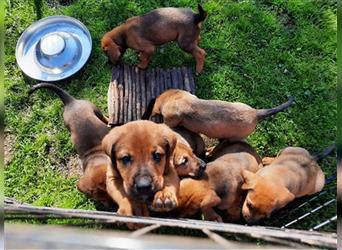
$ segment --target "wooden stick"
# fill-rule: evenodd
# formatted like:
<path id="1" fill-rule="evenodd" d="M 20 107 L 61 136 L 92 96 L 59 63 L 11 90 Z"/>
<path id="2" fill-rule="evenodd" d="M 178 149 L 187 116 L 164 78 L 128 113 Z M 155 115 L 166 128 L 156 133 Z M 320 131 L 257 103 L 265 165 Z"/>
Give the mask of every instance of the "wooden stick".
<path id="1" fill-rule="evenodd" d="M 178 88 L 182 90 L 184 90 L 184 78 L 182 77 L 181 68 L 177 68 L 177 69 L 176 73 L 177 71 L 178 84 Z"/>
<path id="2" fill-rule="evenodd" d="M 140 79 L 140 85 L 141 89 L 140 93 L 141 97 L 141 114 L 144 114 L 147 105 L 146 96 L 147 91 L 146 90 L 146 71 L 140 70 L 140 75 L 139 73 Z"/>
<path id="3" fill-rule="evenodd" d="M 190 85 L 191 91 L 190 91 L 193 95 L 195 92 L 195 83 L 191 67 L 189 67 L 188 70 Z"/>
<path id="4" fill-rule="evenodd" d="M 141 69 L 136 68 L 136 112 L 137 116 L 136 119 L 139 120 L 141 119 L 141 91 L 140 74 Z"/>
<path id="5" fill-rule="evenodd" d="M 128 121 L 128 115 L 129 97 L 129 79 L 128 81 L 129 70 L 128 65 L 124 65 L 124 83 L 125 81 L 124 88 L 124 119 L 123 123 L 127 123 Z"/>
<path id="6" fill-rule="evenodd" d="M 178 78 L 176 70 L 176 68 L 173 68 L 171 72 L 171 78 L 172 84 L 172 88 L 177 89 L 178 89 Z"/>
<path id="7" fill-rule="evenodd" d="M 137 69 L 134 65 L 134 67 L 132 67 L 132 90 L 133 88 L 132 95 L 132 120 L 137 120 L 137 107 L 136 98 L 137 88 L 136 90 L 137 84 L 136 85 L 137 76 L 136 78 L 137 73 Z"/>
<path id="8" fill-rule="evenodd" d="M 145 107 L 146 109 L 149 102 L 150 102 L 152 98 L 151 95 L 152 94 L 151 91 L 151 71 L 150 69 L 145 73 L 147 74 L 146 77 L 146 103 Z"/>
<path id="9" fill-rule="evenodd" d="M 191 91 L 190 82 L 188 73 L 186 69 L 186 67 L 182 67 L 182 70 L 184 82 L 184 89 L 189 92 Z"/>

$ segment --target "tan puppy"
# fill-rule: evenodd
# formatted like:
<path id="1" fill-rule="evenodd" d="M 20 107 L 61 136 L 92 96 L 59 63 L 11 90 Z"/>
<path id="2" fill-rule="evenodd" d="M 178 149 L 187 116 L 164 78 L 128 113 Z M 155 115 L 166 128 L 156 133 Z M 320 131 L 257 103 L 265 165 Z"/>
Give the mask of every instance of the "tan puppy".
<path id="1" fill-rule="evenodd" d="M 322 190 L 325 181 L 324 174 L 319 166 L 309 152 L 303 148 L 297 147 L 287 147 L 279 152 L 276 158 L 267 158 L 263 160 L 265 164 L 271 164 L 260 169 L 256 174 L 245 170 L 243 174 L 244 180 L 243 189 L 248 191 L 246 199 L 243 205 L 242 215 L 248 223 L 254 223 L 263 218 L 270 217 L 272 212 L 283 207 L 296 198 L 301 196 L 313 194 Z"/>
<path id="2" fill-rule="evenodd" d="M 223 142 L 212 156 L 213 161 L 207 164 L 207 168 L 202 179 L 196 180 L 188 178 L 181 180 L 179 195 L 179 205 L 178 210 L 181 217 L 190 216 L 201 210 L 206 220 L 222 221 L 222 219 L 214 210 L 215 207 L 226 212 L 226 220 L 235 221 L 240 219 L 241 208 L 245 197 L 245 192 L 240 188 L 243 183 L 242 173 L 245 169 L 256 173 L 262 166 L 261 159 L 251 146 L 244 142 L 237 142 L 233 143 Z"/>
<path id="3" fill-rule="evenodd" d="M 200 99 L 186 91 L 174 89 L 169 89 L 156 98 L 153 108 L 153 100 L 149 105 L 148 109 L 143 116 L 143 120 L 150 116 L 149 111 L 152 110 L 151 117 L 161 115 L 165 124 L 171 127 L 182 126 L 191 131 L 204 134 L 211 138 L 218 138 L 227 139 L 231 141 L 238 141 L 250 135 L 255 129 L 258 122 L 289 107 L 294 100 L 291 96 L 285 104 L 269 109 L 255 109 L 243 103 L 233 103 L 215 100 L 204 100 Z"/>
<path id="4" fill-rule="evenodd" d="M 194 151 L 198 153 L 202 154 L 204 150 L 204 142 L 202 138 L 197 134 L 189 131 L 183 128 L 174 129 L 175 134 L 177 138 L 177 142 L 176 147 L 174 151 L 173 158 L 174 167 L 177 172 L 178 176 L 183 177 L 189 176 L 197 178 L 201 177 L 206 167 L 206 163 L 195 154 Z"/>
<path id="5" fill-rule="evenodd" d="M 113 64 L 118 63 L 121 59 L 127 48 L 135 50 L 139 55 L 140 62 L 137 66 L 142 69 L 146 69 L 149 63 L 151 57 L 155 51 L 155 46 L 176 40 L 181 49 L 188 53 L 192 54 L 196 61 L 196 72 L 201 73 L 203 69 L 205 55 L 205 51 L 197 46 L 200 40 L 199 34 L 202 21 L 206 18 L 207 14 L 200 5 L 198 5 L 199 13 L 193 13 L 191 9 L 177 8 L 159 8 L 140 16 L 131 17 L 123 24 L 106 33 L 103 37 L 101 41 L 102 48 L 105 53 Z"/>
<path id="6" fill-rule="evenodd" d="M 133 121 L 118 127 L 113 128 L 104 138 L 102 144 L 105 151 L 111 158 L 113 165 L 108 167 L 107 172 L 107 189 L 108 193 L 119 206 L 118 214 L 125 215 L 139 215 L 148 216 L 147 202 L 152 201 L 152 209 L 158 211 L 168 211 L 176 207 L 178 203 L 177 194 L 179 187 L 179 179 L 172 163 L 171 157 L 175 148 L 177 140 L 175 133 L 164 124 L 159 124 L 149 121 Z"/>
<path id="7" fill-rule="evenodd" d="M 101 202 L 106 205 L 110 204 L 111 200 L 106 191 L 106 175 L 107 167 L 111 165 L 110 159 L 104 152 L 101 146 L 101 142 L 104 136 L 109 132 L 109 128 L 107 126 L 107 120 L 96 106 L 90 102 L 85 100 L 78 100 L 71 96 L 65 91 L 53 84 L 41 83 L 32 87 L 28 93 L 31 94 L 38 89 L 42 88 L 46 88 L 55 92 L 61 99 L 64 105 L 64 122 L 71 134 L 71 139 L 81 159 L 84 173 L 77 184 L 78 189 L 85 194 L 93 199 Z"/>

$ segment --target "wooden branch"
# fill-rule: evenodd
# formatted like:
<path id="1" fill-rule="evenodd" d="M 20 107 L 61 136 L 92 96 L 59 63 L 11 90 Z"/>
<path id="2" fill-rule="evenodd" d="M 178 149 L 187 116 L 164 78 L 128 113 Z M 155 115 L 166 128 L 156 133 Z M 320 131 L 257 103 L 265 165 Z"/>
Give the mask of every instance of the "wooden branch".
<path id="1" fill-rule="evenodd" d="M 9 204 L 5 202 L 5 215 L 14 214 L 43 214 L 60 215 L 66 218 L 75 217 L 110 222 L 114 222 L 135 223 L 153 225 L 157 224 L 161 226 L 188 228 L 201 230 L 205 227 L 207 230 L 231 233 L 242 234 L 253 238 L 269 240 L 269 237 L 286 241 L 303 243 L 315 246 L 335 248 L 337 247 L 337 235 L 334 233 L 330 233 L 332 234 L 289 229 L 282 230 L 278 228 L 255 226 L 246 226 L 228 223 L 222 223 L 184 219 L 169 219 L 150 217 L 143 217 L 133 216 L 129 217 L 125 216 L 120 216 L 115 213 L 107 212 L 81 210 L 43 207 L 37 207 L 29 205 L 13 204 Z"/>

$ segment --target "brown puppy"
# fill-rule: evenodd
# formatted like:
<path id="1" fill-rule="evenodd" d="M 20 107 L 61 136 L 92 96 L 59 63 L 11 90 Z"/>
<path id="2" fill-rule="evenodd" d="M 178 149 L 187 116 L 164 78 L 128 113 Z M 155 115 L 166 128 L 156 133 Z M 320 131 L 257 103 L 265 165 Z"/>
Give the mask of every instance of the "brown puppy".
<path id="1" fill-rule="evenodd" d="M 55 85 L 46 83 L 40 83 L 32 87 L 28 93 L 31 94 L 38 89 L 42 88 L 46 88 L 55 92 L 61 99 L 64 105 L 64 122 L 71 134 L 71 139 L 81 159 L 84 173 L 77 184 L 78 189 L 95 200 L 97 200 L 107 205 L 109 204 L 111 200 L 106 191 L 106 174 L 107 167 L 111 165 L 110 159 L 104 152 L 101 146 L 101 142 L 104 136 L 109 132 L 109 128 L 107 126 L 107 120 L 96 106 L 90 102 L 85 100 L 78 100 L 71 96 L 66 92 Z"/>
<path id="2" fill-rule="evenodd" d="M 297 197 L 313 194 L 322 190 L 325 181 L 324 174 L 314 158 L 310 155 L 308 151 L 299 147 L 287 147 L 279 152 L 276 158 L 267 158 L 263 160 L 265 164 L 271 164 L 260 169 L 256 174 L 245 170 L 243 174 L 244 179 L 243 190 L 249 190 L 242 209 L 243 216 L 248 223 L 254 223 L 263 218 L 270 217 L 272 212 L 283 207 Z"/>
<path id="3" fill-rule="evenodd" d="M 255 109 L 243 103 L 233 103 L 216 100 L 204 100 L 200 99 L 186 91 L 175 89 L 171 89 L 166 91 L 156 98 L 151 114 L 152 116 L 161 115 L 165 124 L 171 127 L 182 126 L 196 133 L 201 133 L 206 135 L 211 138 L 218 138 L 227 139 L 231 141 L 238 141 L 250 135 L 255 129 L 258 122 L 289 107 L 294 100 L 291 96 L 286 103 L 271 109 Z M 153 104 L 153 100 L 142 118 L 144 119 L 150 115 L 149 112 Z"/>
<path id="4" fill-rule="evenodd" d="M 118 213 L 122 215 L 138 215 L 149 216 L 146 203 L 153 199 L 152 209 L 158 211 L 168 211 L 176 207 L 178 203 L 177 195 L 179 187 L 179 179 L 172 163 L 171 157 L 175 148 L 177 140 L 175 133 L 164 124 L 159 124 L 149 121 L 133 121 L 112 129 L 104 138 L 102 144 L 105 151 L 111 158 L 113 165 L 108 167 L 107 172 L 107 189 L 108 193 L 119 206 Z"/>
<path id="5" fill-rule="evenodd" d="M 177 139 L 177 143 L 174 152 L 173 157 L 173 161 L 174 167 L 177 172 L 178 176 L 182 177 L 189 176 L 197 178 L 201 177 L 206 167 L 206 163 L 203 160 L 196 156 L 196 153 L 202 154 L 204 151 L 204 142 L 202 138 L 197 134 L 189 131 L 183 128 L 177 128 L 172 131 L 174 131 Z"/>
<path id="6" fill-rule="evenodd" d="M 205 51 L 197 46 L 200 40 L 199 32 L 200 33 L 201 22 L 206 18 L 207 14 L 198 4 L 199 14 L 193 13 L 191 9 L 175 8 L 162 8 L 156 9 L 141 16 L 137 16 L 127 19 L 125 23 L 115 28 L 111 31 L 106 33 L 101 40 L 101 45 L 103 50 L 113 64 L 118 63 L 121 59 L 127 48 L 131 48 L 136 51 L 139 55 L 140 62 L 137 66 L 142 69 L 146 69 L 149 63 L 151 57 L 155 51 L 155 46 L 163 44 L 172 41 L 176 41 L 181 49 L 193 55 L 196 61 L 196 72 L 201 73 L 203 69 L 205 55 Z"/>
<path id="7" fill-rule="evenodd" d="M 196 180 L 188 178 L 181 180 L 179 195 L 179 205 L 178 209 L 181 217 L 190 216 L 201 210 L 206 220 L 222 221 L 222 218 L 212 209 L 215 207 L 226 212 L 226 220 L 235 221 L 240 219 L 241 208 L 245 197 L 245 192 L 240 188 L 243 183 L 242 172 L 245 170 L 255 172 L 262 167 L 262 163 L 261 159 L 251 146 L 244 142 L 229 143 L 225 141 L 219 147 L 212 156 L 213 161 L 207 164 L 207 168 L 202 179 Z"/>

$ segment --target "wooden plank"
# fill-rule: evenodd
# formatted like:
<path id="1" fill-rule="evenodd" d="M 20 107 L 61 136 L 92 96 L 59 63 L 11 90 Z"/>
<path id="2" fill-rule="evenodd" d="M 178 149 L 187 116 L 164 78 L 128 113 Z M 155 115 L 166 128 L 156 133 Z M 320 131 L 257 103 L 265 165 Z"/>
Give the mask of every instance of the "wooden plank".
<path id="1" fill-rule="evenodd" d="M 161 70 L 161 75 L 162 89 L 160 94 L 162 94 L 167 88 L 166 76 L 166 72 L 165 70 Z"/>
<path id="2" fill-rule="evenodd" d="M 151 96 L 152 92 L 151 94 L 151 70 L 147 70 L 146 75 L 146 89 L 145 87 L 146 95 L 146 105 L 147 105 L 148 105 L 151 100 L 152 97 Z M 144 106 L 146 107 L 147 107 L 147 106 Z"/>
<path id="3" fill-rule="evenodd" d="M 155 69 L 151 69 L 151 73 L 150 78 L 151 76 L 150 80 L 151 78 L 150 82 L 151 80 L 151 89 L 150 87 L 151 94 L 151 98 L 155 98 L 156 96 L 156 92 L 155 77 Z"/>
<path id="4" fill-rule="evenodd" d="M 137 91 L 136 86 L 137 86 L 136 81 L 137 79 L 136 74 L 136 69 L 137 69 L 134 65 L 132 68 L 132 100 L 132 120 L 137 120 L 137 110 L 136 95 Z"/>
<path id="5" fill-rule="evenodd" d="M 161 226 L 188 228 L 199 230 L 207 229 L 207 230 L 246 235 L 253 238 L 269 240 L 271 238 L 279 239 L 289 243 L 296 242 L 303 243 L 315 246 L 335 248 L 337 247 L 337 233 L 323 233 L 308 231 L 290 229 L 282 230 L 277 228 L 258 226 L 247 226 L 229 223 L 220 223 L 208 221 L 203 221 L 188 219 L 184 219 L 180 220 L 176 219 L 170 219 L 150 217 L 128 216 L 120 216 L 115 213 L 111 212 L 90 211 L 78 209 L 68 209 L 45 207 L 36 207 L 31 205 L 9 204 L 5 201 L 5 216 L 8 216 L 12 214 L 43 215 L 44 214 L 58 216 L 65 218 L 84 218 L 97 220 L 99 221 L 113 223 L 113 222 L 136 223 L 152 225 L 157 224 Z"/>
<path id="6" fill-rule="evenodd" d="M 178 87 L 178 76 L 176 70 L 176 68 L 173 68 L 171 72 L 171 80 L 172 88 L 177 89 Z"/>
<path id="7" fill-rule="evenodd" d="M 114 112 L 113 116 L 113 120 L 112 124 L 117 124 L 118 122 L 119 106 L 119 101 L 118 86 L 118 82 L 116 78 L 112 84 L 113 90 L 112 89 L 113 99 L 113 108 Z"/>
<path id="8" fill-rule="evenodd" d="M 136 68 L 136 104 L 137 120 L 141 119 L 142 114 L 141 111 L 141 90 L 140 73 L 141 69 Z"/>
<path id="9" fill-rule="evenodd" d="M 181 68 L 177 68 L 177 69 L 176 73 L 177 71 L 178 85 L 178 89 L 182 89 L 183 91 L 184 87 L 184 83 L 181 71 Z"/>
<path id="10" fill-rule="evenodd" d="M 127 122 L 133 121 L 132 120 L 132 94 L 133 90 L 132 77 L 132 67 L 130 66 L 128 67 L 129 73 L 128 77 L 129 85 L 128 83 L 129 87 L 129 94 L 128 111 Z"/>

